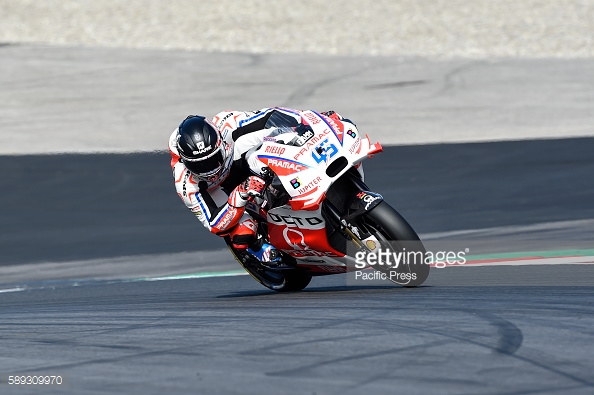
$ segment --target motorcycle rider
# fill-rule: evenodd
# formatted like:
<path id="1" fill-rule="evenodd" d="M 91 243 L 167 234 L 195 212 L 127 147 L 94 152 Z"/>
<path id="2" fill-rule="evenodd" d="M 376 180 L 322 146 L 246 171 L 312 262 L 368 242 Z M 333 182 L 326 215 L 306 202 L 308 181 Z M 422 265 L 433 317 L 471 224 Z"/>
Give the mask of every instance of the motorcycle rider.
<path id="1" fill-rule="evenodd" d="M 254 154 L 274 128 L 278 126 L 295 128 L 308 122 L 301 118 L 301 111 L 278 107 L 273 107 L 255 111 L 224 111 L 219 113 L 211 120 L 203 116 L 193 115 L 188 116 L 171 135 L 169 141 L 169 150 L 172 157 L 171 164 L 177 192 L 181 199 L 208 230 L 219 236 L 229 236 L 234 247 L 242 250 L 246 250 L 268 268 L 281 268 L 288 267 L 282 262 L 279 252 L 258 233 L 256 222 L 245 210 L 247 204 L 261 204 L 265 186 L 266 170 Z M 344 119 L 332 110 L 321 114 L 337 120 Z"/>

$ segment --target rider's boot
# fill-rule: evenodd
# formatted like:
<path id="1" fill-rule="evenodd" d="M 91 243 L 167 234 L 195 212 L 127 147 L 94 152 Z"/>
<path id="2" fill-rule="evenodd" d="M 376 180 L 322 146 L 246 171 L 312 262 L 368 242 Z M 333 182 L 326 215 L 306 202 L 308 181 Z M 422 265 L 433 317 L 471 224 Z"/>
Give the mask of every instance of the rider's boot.
<path id="1" fill-rule="evenodd" d="M 281 269 L 292 268 L 292 266 L 288 265 L 281 260 L 281 255 L 279 251 L 270 244 L 266 243 L 262 237 L 258 237 L 256 241 L 248 246 L 247 251 L 252 255 L 259 260 L 262 265 L 270 269 Z"/>

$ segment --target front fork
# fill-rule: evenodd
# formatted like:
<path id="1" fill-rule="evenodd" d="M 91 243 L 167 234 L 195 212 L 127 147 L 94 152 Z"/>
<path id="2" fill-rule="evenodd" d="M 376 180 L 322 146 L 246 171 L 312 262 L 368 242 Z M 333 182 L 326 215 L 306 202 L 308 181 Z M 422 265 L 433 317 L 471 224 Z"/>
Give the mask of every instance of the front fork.
<path id="1" fill-rule="evenodd" d="M 350 179 L 356 188 L 356 192 L 353 197 L 346 214 L 342 215 L 339 211 L 330 201 L 326 200 L 324 203 L 326 211 L 330 218 L 348 240 L 356 246 L 357 250 L 361 250 L 369 252 L 374 250 L 379 242 L 375 236 L 365 228 L 357 225 L 359 219 L 374 208 L 383 201 L 383 197 L 379 194 L 368 190 L 369 189 L 362 180 L 352 175 Z"/>

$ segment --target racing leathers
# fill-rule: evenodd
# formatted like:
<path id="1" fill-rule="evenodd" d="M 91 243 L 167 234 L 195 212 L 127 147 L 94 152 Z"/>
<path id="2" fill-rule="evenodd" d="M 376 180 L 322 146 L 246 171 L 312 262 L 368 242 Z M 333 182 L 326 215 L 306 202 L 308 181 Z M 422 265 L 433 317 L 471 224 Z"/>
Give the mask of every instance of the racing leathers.
<path id="1" fill-rule="evenodd" d="M 224 172 L 215 180 L 202 180 L 188 170 L 181 160 L 177 148 L 178 128 L 173 132 L 169 140 L 169 149 L 172 158 L 171 163 L 177 193 L 185 204 L 208 230 L 219 236 L 229 236 L 234 247 L 238 249 L 247 249 L 262 262 L 274 260 L 276 258 L 267 255 L 268 251 L 261 251 L 257 231 L 257 224 L 245 210 L 247 205 L 261 203 L 261 197 L 265 184 L 262 164 L 254 153 L 261 145 L 268 134 L 279 124 L 296 126 L 302 123 L 300 111 L 277 107 L 250 112 L 236 111 L 223 111 L 213 117 L 212 122 L 220 132 L 227 151 L 227 159 Z M 331 111 L 321 114 L 338 119 L 343 118 Z"/>

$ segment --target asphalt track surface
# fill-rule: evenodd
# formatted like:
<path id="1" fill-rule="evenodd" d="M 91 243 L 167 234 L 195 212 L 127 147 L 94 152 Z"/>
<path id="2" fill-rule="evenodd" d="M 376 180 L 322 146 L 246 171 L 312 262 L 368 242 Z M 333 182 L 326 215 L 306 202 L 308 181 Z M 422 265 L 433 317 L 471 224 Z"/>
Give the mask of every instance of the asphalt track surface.
<path id="1" fill-rule="evenodd" d="M 175 195 L 166 153 L 145 154 L 8 156 L 0 158 L 1 186 L 0 204 L 2 216 L 2 270 L 17 270 L 19 281 L 2 281 L 0 297 L 0 373 L 3 380 L 10 374 L 57 374 L 65 377 L 66 387 L 16 389 L 0 384 L 3 393 L 259 393 L 318 394 L 369 393 L 515 394 L 591 394 L 594 390 L 594 293 L 594 265 L 559 265 L 435 268 L 425 286 L 414 289 L 385 285 L 351 284 L 341 275 L 316 279 L 301 293 L 279 294 L 269 291 L 248 276 L 147 280 L 142 265 L 135 266 L 121 256 L 151 255 L 188 251 L 217 250 L 219 240 L 207 234 Z M 573 226 L 594 217 L 593 138 L 512 142 L 394 147 L 366 162 L 367 183 L 401 211 L 421 234 L 544 224 L 535 234 L 550 230 L 541 241 L 550 245 L 575 240 L 575 248 L 591 248 L 592 224 Z M 110 257 L 121 265 L 110 280 L 83 278 L 74 265 L 66 276 L 56 279 L 40 278 L 31 265 Z M 225 267 L 239 267 L 222 252 L 214 259 Z M 490 241 L 496 245 L 505 245 L 511 235 Z M 529 233 L 511 234 L 516 242 L 528 237 Z M 562 231 L 545 224 L 571 224 Z M 117 276 L 127 268 L 136 278 Z M 186 270 L 200 271 L 199 264 Z"/>
<path id="2" fill-rule="evenodd" d="M 591 394 L 594 383 L 592 375 L 592 287 L 462 287 L 432 286 L 410 289 L 387 287 L 346 287 L 338 276 L 319 281 L 305 293 L 277 294 L 267 291 L 247 277 L 128 283 L 100 283 L 76 287 L 56 287 L 2 295 L 2 370 L 7 374 L 22 373 L 63 375 L 68 388 L 52 388 L 48 393 L 134 393 L 143 394 L 188 393 L 254 394 L 258 393 L 303 394 L 383 393 L 448 394 Z M 46 393 L 46 388 L 12 389 L 3 385 L 3 393 Z"/>
<path id="3" fill-rule="evenodd" d="M 51 262 L 145 254 L 159 254 L 225 248 L 222 240 L 212 237 L 189 212 L 175 193 L 167 152 L 133 154 L 0 156 L 0 189 L 11 193 L 0 193 L 0 211 L 2 215 L 1 266 L 46 261 Z M 594 155 L 594 138 L 485 143 L 387 147 L 384 152 L 364 162 L 367 184 L 401 212 L 420 234 L 594 218 Z M 569 239 L 579 238 L 579 233 L 562 236 Z"/>

